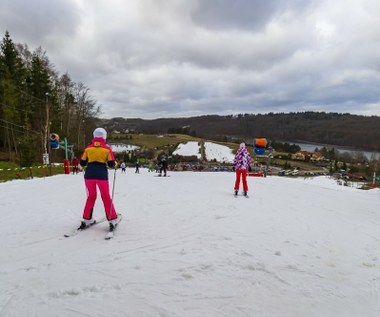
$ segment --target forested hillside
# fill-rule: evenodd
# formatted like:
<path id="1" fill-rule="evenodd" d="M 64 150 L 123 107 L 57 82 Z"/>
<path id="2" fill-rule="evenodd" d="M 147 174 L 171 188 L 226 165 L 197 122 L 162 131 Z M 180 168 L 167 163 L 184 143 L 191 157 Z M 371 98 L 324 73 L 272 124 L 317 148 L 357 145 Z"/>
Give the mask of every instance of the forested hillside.
<path id="1" fill-rule="evenodd" d="M 128 131 L 147 133 L 183 133 L 216 140 L 229 141 L 236 139 L 245 139 L 250 140 L 255 137 L 259 137 L 290 142 L 308 142 L 360 148 L 370 150 L 380 151 L 380 117 L 376 116 L 369 117 L 347 114 L 316 112 L 300 112 L 296 113 L 242 114 L 238 115 L 220 116 L 214 115 L 186 118 L 163 119 L 149 120 L 122 118 L 116 118 L 109 120 L 103 120 L 102 124 L 109 129 L 123 132 Z"/>
<path id="2" fill-rule="evenodd" d="M 76 148 L 84 146 L 87 141 L 85 137 L 91 135 L 94 125 L 94 120 L 99 113 L 99 108 L 89 94 L 89 89 L 82 83 L 73 82 L 68 73 L 60 74 L 56 71 L 43 50 L 39 48 L 31 52 L 26 45 L 16 44 L 12 41 L 10 35 L 7 31 L 0 45 L 0 160 L 20 161 L 20 165 L 29 166 L 35 162 L 40 162 L 43 153 L 49 152 L 49 145 L 50 133 L 55 133 L 70 140 Z"/>

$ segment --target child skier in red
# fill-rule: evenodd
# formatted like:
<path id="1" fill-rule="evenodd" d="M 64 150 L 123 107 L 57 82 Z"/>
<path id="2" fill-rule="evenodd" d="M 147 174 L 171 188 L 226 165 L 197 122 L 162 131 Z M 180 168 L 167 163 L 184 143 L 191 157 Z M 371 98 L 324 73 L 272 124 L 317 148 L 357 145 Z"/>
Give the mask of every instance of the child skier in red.
<path id="1" fill-rule="evenodd" d="M 77 157 L 74 157 L 72 161 L 73 170 L 73 174 L 78 174 L 79 166 L 79 161 Z"/>
<path id="2" fill-rule="evenodd" d="M 239 189 L 240 185 L 240 180 L 242 177 L 243 188 L 243 192 L 244 196 L 248 196 L 248 191 L 247 176 L 249 168 L 251 164 L 251 157 L 246 147 L 245 143 L 240 143 L 240 147 L 235 156 L 233 164 L 235 169 L 236 177 L 234 188 L 236 197 L 238 194 Z"/>
<path id="3" fill-rule="evenodd" d="M 80 159 L 80 164 L 82 167 L 86 167 L 84 177 L 88 194 L 83 213 L 83 220 L 78 230 L 84 230 L 96 221 L 92 218 L 93 210 L 97 196 L 97 188 L 99 188 L 105 211 L 106 217 L 109 222 L 111 232 L 117 226 L 117 220 L 118 216 L 115 210 L 109 191 L 108 173 L 107 166 L 110 168 L 115 168 L 115 158 L 111 148 L 107 143 L 106 145 L 107 132 L 102 128 L 96 128 L 93 133 L 93 138 L 91 144 L 86 147 Z"/>

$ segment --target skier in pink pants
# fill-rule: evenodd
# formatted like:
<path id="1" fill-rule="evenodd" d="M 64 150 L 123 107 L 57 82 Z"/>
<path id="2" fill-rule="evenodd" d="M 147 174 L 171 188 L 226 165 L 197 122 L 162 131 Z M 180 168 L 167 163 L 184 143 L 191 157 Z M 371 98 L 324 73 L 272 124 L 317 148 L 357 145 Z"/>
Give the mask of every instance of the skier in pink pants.
<path id="1" fill-rule="evenodd" d="M 110 231 L 111 231 L 116 227 L 118 214 L 117 216 L 109 191 L 108 172 L 107 167 L 111 168 L 115 168 L 115 159 L 111 148 L 106 144 L 107 132 L 102 128 L 96 128 L 93 134 L 94 137 L 89 145 L 85 149 L 80 160 L 80 164 L 82 167 L 86 167 L 85 174 L 85 183 L 88 193 L 87 199 L 84 207 L 83 216 L 83 221 L 78 229 L 82 230 L 94 223 L 93 214 L 93 210 L 97 196 L 97 189 L 98 187 L 102 199 L 107 220 L 109 221 Z"/>

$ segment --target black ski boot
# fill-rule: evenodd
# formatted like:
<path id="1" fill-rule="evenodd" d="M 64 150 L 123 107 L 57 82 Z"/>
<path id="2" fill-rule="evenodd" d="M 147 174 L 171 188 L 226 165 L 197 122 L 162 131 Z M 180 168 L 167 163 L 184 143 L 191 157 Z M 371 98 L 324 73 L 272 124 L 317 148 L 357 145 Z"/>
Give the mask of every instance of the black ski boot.
<path id="1" fill-rule="evenodd" d="M 115 229 L 117 225 L 116 223 L 115 225 L 111 222 L 109 222 L 109 232 L 113 232 Z"/>
<path id="2" fill-rule="evenodd" d="M 80 226 L 76 229 L 79 230 L 84 230 L 88 227 L 85 222 L 86 221 L 81 221 L 81 222 Z"/>
<path id="3" fill-rule="evenodd" d="M 82 220 L 80 225 L 77 230 L 84 230 L 95 224 L 97 222 L 94 220 Z"/>

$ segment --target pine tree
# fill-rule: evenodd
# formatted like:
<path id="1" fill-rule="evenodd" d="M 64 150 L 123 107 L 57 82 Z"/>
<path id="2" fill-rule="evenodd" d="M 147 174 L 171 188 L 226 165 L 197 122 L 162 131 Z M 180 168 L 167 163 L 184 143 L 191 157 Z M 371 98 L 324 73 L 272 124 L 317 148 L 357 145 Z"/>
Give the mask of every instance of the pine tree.
<path id="1" fill-rule="evenodd" d="M 21 111 L 17 111 L 22 109 L 22 100 L 20 92 L 21 86 L 25 79 L 26 72 L 21 58 L 17 51 L 8 31 L 7 30 L 1 43 L 0 60 L 0 99 L 1 137 L 0 145 L 7 150 L 10 160 L 14 160 L 13 154 L 17 156 L 19 149 L 19 140 L 22 132 L 22 120 Z"/>
<path id="2" fill-rule="evenodd" d="M 86 137 L 90 136 L 95 126 L 96 117 L 100 112 L 100 107 L 96 105 L 96 101 L 91 98 L 88 88 L 83 84 L 73 82 L 68 73 L 60 76 L 54 69 L 47 56 L 45 51 L 40 47 L 31 53 L 26 45 L 14 44 L 7 30 L 0 46 L 0 151 L 6 150 L 11 161 L 20 160 L 24 164 L 29 164 L 41 162 L 42 153 L 48 151 L 50 133 L 55 133 L 72 140 L 68 140 L 77 150 L 87 145 Z"/>

